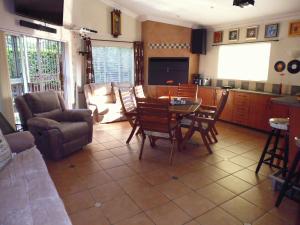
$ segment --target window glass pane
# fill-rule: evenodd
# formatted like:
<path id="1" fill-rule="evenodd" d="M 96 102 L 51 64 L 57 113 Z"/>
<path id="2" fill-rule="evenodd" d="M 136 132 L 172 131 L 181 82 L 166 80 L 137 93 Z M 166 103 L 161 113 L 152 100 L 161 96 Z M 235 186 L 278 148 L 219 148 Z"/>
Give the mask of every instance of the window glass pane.
<path id="1" fill-rule="evenodd" d="M 220 46 L 219 49 L 218 75 L 218 79 L 230 79 L 245 80 L 262 81 L 266 81 L 268 78 L 269 62 L 271 46 L 271 43 L 252 43 L 250 44 L 244 44 L 228 45 Z"/>
<path id="2" fill-rule="evenodd" d="M 96 83 L 122 82 L 127 82 L 132 83 L 133 77 L 133 49 L 129 48 L 111 47 L 93 47 L 93 63 Z"/>

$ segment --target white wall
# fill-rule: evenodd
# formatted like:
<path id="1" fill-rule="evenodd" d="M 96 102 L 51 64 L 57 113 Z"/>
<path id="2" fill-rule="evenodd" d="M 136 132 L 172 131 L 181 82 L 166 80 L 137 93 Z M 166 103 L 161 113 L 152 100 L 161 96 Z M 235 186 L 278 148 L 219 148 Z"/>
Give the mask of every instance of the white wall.
<path id="1" fill-rule="evenodd" d="M 84 76 L 83 57 L 78 54 L 81 49 L 82 42 L 78 33 L 71 30 L 80 28 L 85 27 L 97 30 L 99 34 L 91 35 L 92 38 L 107 39 L 114 39 L 110 33 L 110 13 L 113 9 L 99 0 L 64 0 L 64 28 L 48 25 L 57 29 L 57 34 L 52 34 L 19 26 L 19 20 L 22 19 L 29 21 L 33 21 L 29 19 L 14 15 L 14 8 L 12 0 L 0 0 L 0 30 L 1 30 L 8 34 L 21 34 L 65 42 L 66 46 L 66 77 L 69 78 L 65 81 L 68 85 L 68 92 L 72 94 L 68 95 L 70 105 L 75 103 L 78 105 L 78 91 L 76 91 L 77 97 L 74 97 L 74 87 L 81 92 L 82 78 Z M 132 15 L 127 15 L 126 13 L 122 13 L 122 34 L 117 40 L 135 41 L 140 40 L 141 32 L 141 23 Z"/>
<path id="2" fill-rule="evenodd" d="M 279 22 L 280 24 L 279 42 L 271 42 L 271 48 L 269 70 L 267 83 L 280 83 L 281 78 L 278 74 L 274 69 L 274 65 L 278 60 L 282 60 L 287 63 L 291 60 L 296 58 L 300 59 L 300 37 L 288 37 L 289 23 L 291 21 L 295 21 L 293 20 L 276 21 L 255 23 L 249 24 L 245 24 L 234 26 L 220 27 L 211 29 L 208 33 L 207 54 L 200 56 L 200 62 L 199 73 L 203 74 L 207 77 L 217 79 L 218 69 L 218 51 L 219 47 L 213 47 L 213 32 L 216 31 L 223 30 L 223 43 L 229 43 L 228 38 L 228 31 L 233 28 L 240 28 L 240 35 L 239 42 L 246 42 L 246 28 L 249 26 L 259 25 L 259 30 L 258 37 L 257 41 L 261 41 L 268 40 L 264 38 L 265 24 L 275 23 Z M 286 75 L 284 78 L 284 83 L 288 85 L 300 85 L 300 77 L 299 73 L 294 75 L 290 74 L 285 70 Z"/>

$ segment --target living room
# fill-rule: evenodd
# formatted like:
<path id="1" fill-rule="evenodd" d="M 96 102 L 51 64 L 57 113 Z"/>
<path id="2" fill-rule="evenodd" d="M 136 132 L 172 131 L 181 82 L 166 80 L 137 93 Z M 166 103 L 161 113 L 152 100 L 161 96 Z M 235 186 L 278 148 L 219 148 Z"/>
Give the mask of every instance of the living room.
<path id="1" fill-rule="evenodd" d="M 133 0 L 0 0 L 0 69 L 1 73 L 0 92 L 0 224 L 6 225 L 15 224 L 98 224 L 137 225 L 164 224 L 213 225 L 217 224 L 294 225 L 300 224 L 300 139 L 300 23 L 300 4 L 298 0 L 280 0 L 275 3 L 270 0 L 217 0 L 157 1 Z"/>

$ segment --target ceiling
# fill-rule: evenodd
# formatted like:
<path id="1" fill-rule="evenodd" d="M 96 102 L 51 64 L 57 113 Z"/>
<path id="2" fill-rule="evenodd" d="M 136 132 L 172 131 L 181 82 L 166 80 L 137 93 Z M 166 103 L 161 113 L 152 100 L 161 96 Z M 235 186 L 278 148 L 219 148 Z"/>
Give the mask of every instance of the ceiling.
<path id="1" fill-rule="evenodd" d="M 227 25 L 231 23 L 238 23 L 242 21 L 252 21 L 260 19 L 273 18 L 287 16 L 300 16 L 300 0 L 255 0 L 255 6 L 248 6 L 244 8 L 237 7 L 232 5 L 233 0 L 108 0 L 118 6 L 126 9 L 132 12 L 141 18 L 165 22 L 182 23 L 180 24 L 190 26 L 197 25 L 210 26 Z"/>

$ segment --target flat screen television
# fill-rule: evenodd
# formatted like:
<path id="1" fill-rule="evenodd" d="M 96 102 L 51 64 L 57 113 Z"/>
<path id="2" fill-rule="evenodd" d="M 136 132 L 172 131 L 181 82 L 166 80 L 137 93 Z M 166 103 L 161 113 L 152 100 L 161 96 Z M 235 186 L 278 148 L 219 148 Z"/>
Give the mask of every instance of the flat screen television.
<path id="1" fill-rule="evenodd" d="M 15 0 L 15 13 L 18 15 L 29 18 L 41 21 L 47 23 L 56 25 L 61 26 L 63 25 L 63 18 L 64 0 Z"/>

